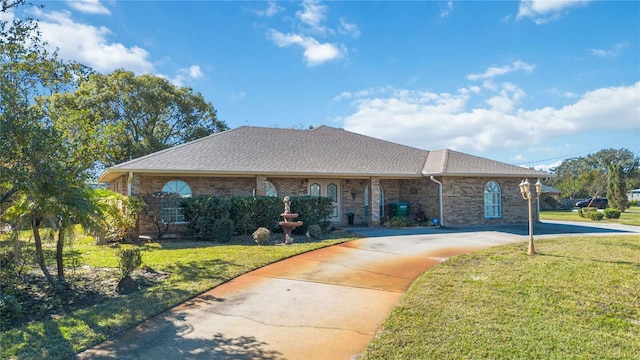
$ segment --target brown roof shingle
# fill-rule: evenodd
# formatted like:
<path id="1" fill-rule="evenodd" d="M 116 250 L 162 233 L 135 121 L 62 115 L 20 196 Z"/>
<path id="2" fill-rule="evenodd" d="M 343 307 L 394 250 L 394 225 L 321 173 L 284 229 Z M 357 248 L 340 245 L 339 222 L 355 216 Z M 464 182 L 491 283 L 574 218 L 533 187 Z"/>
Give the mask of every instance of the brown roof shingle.
<path id="1" fill-rule="evenodd" d="M 130 171 L 150 173 L 233 175 L 316 176 L 355 177 L 361 176 L 398 177 L 419 177 L 427 175 L 476 175 L 529 176 L 534 172 L 539 176 L 543 173 L 449 150 L 429 151 L 402 145 L 327 126 L 323 126 L 309 130 L 285 129 L 242 126 L 141 157 L 109 168 L 101 176 L 101 181 L 110 181 L 119 175 Z"/>

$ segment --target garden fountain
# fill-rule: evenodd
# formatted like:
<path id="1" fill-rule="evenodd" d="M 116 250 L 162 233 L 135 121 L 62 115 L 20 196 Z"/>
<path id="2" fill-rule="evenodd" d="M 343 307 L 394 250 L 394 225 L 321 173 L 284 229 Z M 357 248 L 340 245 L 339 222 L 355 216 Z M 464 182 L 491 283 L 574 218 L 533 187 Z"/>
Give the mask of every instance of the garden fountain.
<path id="1" fill-rule="evenodd" d="M 293 230 L 297 227 L 304 225 L 302 221 L 291 221 L 299 216 L 297 213 L 290 213 L 290 200 L 288 196 L 284 196 L 284 202 L 285 206 L 284 213 L 280 216 L 284 218 L 284 221 L 279 222 L 279 224 L 283 229 L 285 236 L 285 244 L 291 244 L 293 240 L 291 235 Z"/>

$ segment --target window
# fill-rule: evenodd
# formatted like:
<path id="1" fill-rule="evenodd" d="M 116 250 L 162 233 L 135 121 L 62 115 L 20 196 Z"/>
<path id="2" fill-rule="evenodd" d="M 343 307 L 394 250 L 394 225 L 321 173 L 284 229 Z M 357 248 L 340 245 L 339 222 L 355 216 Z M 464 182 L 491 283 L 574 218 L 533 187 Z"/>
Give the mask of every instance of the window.
<path id="1" fill-rule="evenodd" d="M 501 191 L 499 186 L 495 181 L 490 181 L 485 184 L 484 190 L 484 214 L 485 218 L 501 218 Z"/>
<path id="2" fill-rule="evenodd" d="M 319 184 L 315 183 L 310 186 L 310 196 L 314 196 L 319 197 L 321 194 L 320 190 L 321 188 Z"/>
<path id="3" fill-rule="evenodd" d="M 171 180 L 162 189 L 163 192 L 176 195 L 177 196 L 168 196 L 162 199 L 162 221 L 165 223 L 184 223 L 185 221 L 182 207 L 180 205 L 180 199 L 183 198 L 191 197 L 192 194 L 191 189 L 186 182 L 179 180 Z"/>
<path id="4" fill-rule="evenodd" d="M 265 192 L 265 195 L 269 197 L 277 197 L 277 191 L 274 185 L 274 184 L 269 181 L 264 181 L 263 184 Z"/>

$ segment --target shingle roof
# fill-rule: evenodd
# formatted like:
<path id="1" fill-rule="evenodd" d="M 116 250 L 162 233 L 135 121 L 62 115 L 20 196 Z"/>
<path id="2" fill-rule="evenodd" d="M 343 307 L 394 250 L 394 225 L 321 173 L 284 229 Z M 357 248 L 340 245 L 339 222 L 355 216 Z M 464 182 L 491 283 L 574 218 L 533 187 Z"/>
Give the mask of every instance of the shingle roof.
<path id="1" fill-rule="evenodd" d="M 309 130 L 285 129 L 242 126 L 141 157 L 109 168 L 101 176 L 100 181 L 110 181 L 121 174 L 131 172 L 184 174 L 253 175 L 361 177 L 365 176 L 394 177 L 419 177 L 427 175 L 471 175 L 534 176 L 539 176 L 543 173 L 449 150 L 429 151 L 402 145 L 358 134 L 341 129 L 324 126 Z"/>

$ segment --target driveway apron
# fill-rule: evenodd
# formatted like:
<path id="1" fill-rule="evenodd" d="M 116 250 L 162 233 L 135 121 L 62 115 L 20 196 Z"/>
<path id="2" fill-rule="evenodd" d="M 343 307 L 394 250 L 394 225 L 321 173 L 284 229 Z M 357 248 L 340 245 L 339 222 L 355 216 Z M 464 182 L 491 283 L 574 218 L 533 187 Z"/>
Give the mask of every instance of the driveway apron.
<path id="1" fill-rule="evenodd" d="M 78 355 L 82 359 L 354 359 L 362 351 L 403 294 L 416 278 L 429 268 L 453 256 L 496 245 L 527 241 L 519 226 L 515 231 L 461 231 L 424 229 L 408 235 L 389 236 L 394 232 L 363 233 L 369 237 L 299 255 L 250 272 L 200 295 Z M 638 233 L 637 228 L 630 227 L 617 230 L 623 233 Z M 549 229 L 550 234 L 540 236 L 563 235 Z"/>

